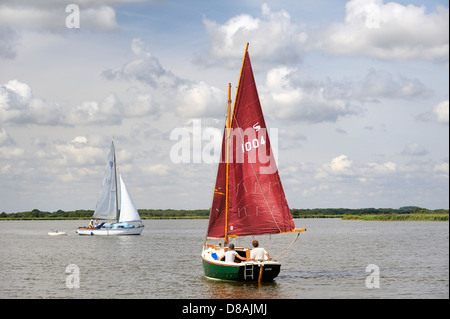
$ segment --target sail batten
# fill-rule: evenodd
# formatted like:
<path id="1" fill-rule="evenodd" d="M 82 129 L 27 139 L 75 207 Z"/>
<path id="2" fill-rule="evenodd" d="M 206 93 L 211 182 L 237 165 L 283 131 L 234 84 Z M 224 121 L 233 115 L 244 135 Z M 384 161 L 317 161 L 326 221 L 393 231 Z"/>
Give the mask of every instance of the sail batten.
<path id="1" fill-rule="evenodd" d="M 222 141 L 222 151 L 217 174 L 215 190 L 227 189 L 226 196 L 216 190 L 214 193 L 207 235 L 208 238 L 223 238 L 241 236 L 283 233 L 293 231 L 295 227 L 285 196 L 271 147 L 270 141 L 260 103 L 247 48 L 246 48 L 234 105 L 231 115 L 227 120 Z"/>

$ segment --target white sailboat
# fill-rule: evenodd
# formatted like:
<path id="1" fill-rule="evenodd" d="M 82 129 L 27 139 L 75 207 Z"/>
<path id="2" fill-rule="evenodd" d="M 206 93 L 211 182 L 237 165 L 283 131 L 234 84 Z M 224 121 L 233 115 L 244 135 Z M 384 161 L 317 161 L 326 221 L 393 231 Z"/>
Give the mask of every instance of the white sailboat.
<path id="1" fill-rule="evenodd" d="M 101 235 L 105 236 L 124 235 L 140 235 L 144 226 L 137 210 L 128 192 L 120 174 L 117 173 L 114 142 L 112 142 L 108 159 L 106 163 L 104 179 L 94 214 L 91 219 L 91 223 L 86 227 L 79 227 L 76 232 L 80 235 Z M 117 176 L 119 176 L 120 190 L 119 195 L 117 184 Z M 105 220 L 97 225 L 94 224 L 99 220 Z M 120 210 L 118 209 L 120 199 Z"/>

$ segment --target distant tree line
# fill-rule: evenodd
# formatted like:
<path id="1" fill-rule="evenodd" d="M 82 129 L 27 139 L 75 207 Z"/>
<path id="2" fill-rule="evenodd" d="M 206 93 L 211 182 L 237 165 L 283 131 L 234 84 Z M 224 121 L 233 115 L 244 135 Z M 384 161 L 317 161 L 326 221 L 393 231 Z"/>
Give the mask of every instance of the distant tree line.
<path id="1" fill-rule="evenodd" d="M 404 214 L 449 214 L 449 210 L 445 209 L 431 210 L 414 206 L 405 206 L 397 209 L 389 208 L 363 208 L 359 209 L 337 208 L 292 209 L 291 210 L 293 218 L 340 218 L 351 215 L 381 215 Z M 86 210 L 64 211 L 60 210 L 53 212 L 41 211 L 36 208 L 31 211 L 12 213 L 8 214 L 4 212 L 0 213 L 0 219 L 81 219 L 87 219 L 91 218 L 94 212 L 93 210 Z M 139 209 L 138 211 L 142 219 L 180 219 L 209 218 L 210 209 L 185 210 L 165 209 Z"/>
<path id="2" fill-rule="evenodd" d="M 93 216 L 94 212 L 93 210 L 86 210 L 64 211 L 60 210 L 53 212 L 41 211 L 37 209 L 30 211 L 11 213 L 8 214 L 4 212 L 0 213 L 0 219 L 51 219 L 89 219 Z M 156 209 L 139 209 L 138 211 L 142 219 L 163 219 L 174 218 L 172 219 L 181 218 L 209 218 L 209 210 L 205 209 L 192 210 Z"/>
<path id="3" fill-rule="evenodd" d="M 432 210 L 415 206 L 405 206 L 397 209 L 389 208 L 363 208 L 359 209 L 337 208 L 327 208 L 305 209 L 291 209 L 291 211 L 293 218 L 325 218 L 327 217 L 332 218 L 341 217 L 349 215 L 380 215 L 403 214 L 448 214 L 449 210 L 442 209 Z"/>

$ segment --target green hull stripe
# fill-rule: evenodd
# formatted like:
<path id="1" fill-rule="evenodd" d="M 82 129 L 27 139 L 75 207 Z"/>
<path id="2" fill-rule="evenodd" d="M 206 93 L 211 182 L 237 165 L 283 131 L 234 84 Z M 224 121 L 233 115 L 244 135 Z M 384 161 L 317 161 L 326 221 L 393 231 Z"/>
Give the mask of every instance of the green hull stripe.
<path id="1" fill-rule="evenodd" d="M 202 260 L 203 262 L 203 266 L 205 274 L 205 276 L 212 278 L 224 280 L 239 280 L 239 267 L 228 266 L 224 265 L 219 265 Z"/>

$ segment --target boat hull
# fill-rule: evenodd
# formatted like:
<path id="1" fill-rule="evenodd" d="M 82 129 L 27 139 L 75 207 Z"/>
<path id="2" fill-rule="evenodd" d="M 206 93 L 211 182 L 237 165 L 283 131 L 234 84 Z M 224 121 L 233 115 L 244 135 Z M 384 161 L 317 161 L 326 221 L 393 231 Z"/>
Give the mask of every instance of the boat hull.
<path id="1" fill-rule="evenodd" d="M 67 234 L 66 232 L 52 231 L 53 232 L 48 232 L 48 235 L 53 236 L 66 236 Z"/>
<path id="2" fill-rule="evenodd" d="M 117 236 L 136 235 L 140 235 L 144 227 L 143 225 L 141 226 L 130 228 L 123 228 L 119 229 L 107 228 L 94 229 L 82 228 L 77 229 L 76 231 L 79 235 L 100 236 Z"/>
<path id="3" fill-rule="evenodd" d="M 203 259 L 203 265 L 205 276 L 210 279 L 220 280 L 243 281 L 259 281 L 266 282 L 273 281 L 275 277 L 277 277 L 280 271 L 281 264 L 274 262 L 248 262 L 236 263 L 236 265 L 232 265 L 224 262 L 211 262 Z"/>
<path id="4" fill-rule="evenodd" d="M 265 282 L 272 281 L 277 277 L 281 269 L 281 265 L 279 262 L 271 260 L 259 261 L 244 261 L 239 263 L 220 261 L 211 257 L 215 254 L 220 254 L 219 251 L 212 249 L 207 249 L 202 252 L 202 260 L 205 276 L 210 279 L 220 280 L 241 281 L 261 281 Z"/>

